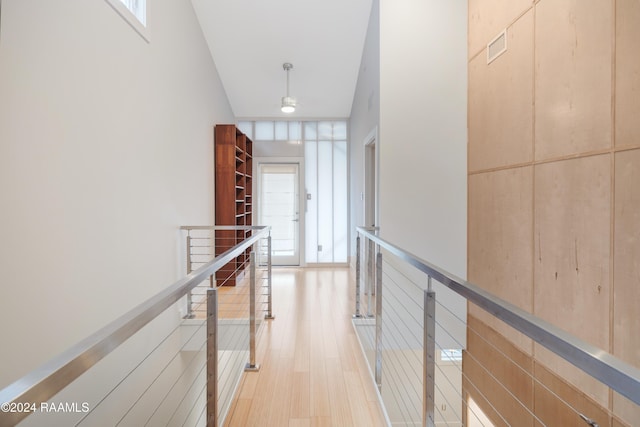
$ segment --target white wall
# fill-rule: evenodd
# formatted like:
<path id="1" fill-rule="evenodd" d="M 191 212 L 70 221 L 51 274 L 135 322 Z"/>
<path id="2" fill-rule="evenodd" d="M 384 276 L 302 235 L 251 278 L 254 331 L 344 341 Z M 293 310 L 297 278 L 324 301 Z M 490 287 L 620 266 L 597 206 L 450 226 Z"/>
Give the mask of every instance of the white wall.
<path id="1" fill-rule="evenodd" d="M 379 222 L 382 237 L 462 278 L 466 278 L 467 190 L 466 166 L 467 156 L 467 2 L 463 0 L 375 0 L 373 5 L 351 117 L 351 229 L 363 223 L 363 204 L 360 195 L 364 188 L 364 140 L 378 124 L 379 183 Z M 441 286 L 435 286 L 439 301 L 463 319 L 466 314 L 466 302 Z M 454 339 L 465 345 L 464 327 L 457 325 Z M 354 232 L 352 231 L 351 254 L 355 255 Z M 451 341 L 449 336 L 437 334 L 440 341 Z"/>
<path id="2" fill-rule="evenodd" d="M 381 0 L 380 11 L 380 222 L 382 236 L 408 250 L 462 277 L 466 275 L 466 219 L 467 73 L 466 69 L 467 47 L 467 0 Z"/>
<path id="3" fill-rule="evenodd" d="M 0 231 L 0 315 L 2 351 L 1 388 L 160 290 L 183 274 L 179 261 L 182 238 L 178 226 L 213 222 L 213 124 L 235 121 L 189 0 L 155 0 L 147 3 L 150 43 L 146 42 L 104 1 L 66 0 L 58 3 L 45 0 L 3 0 L 0 40 Z"/>
<path id="4" fill-rule="evenodd" d="M 358 79 L 352 107 L 349 126 L 350 136 L 350 150 L 349 154 L 350 170 L 350 255 L 355 256 L 356 249 L 355 238 L 355 227 L 364 225 L 364 205 L 361 195 L 364 191 L 364 142 L 368 135 L 373 132 L 379 123 L 380 117 L 380 11 L 379 0 L 373 0 L 368 28 L 365 41 Z"/>
<path id="5" fill-rule="evenodd" d="M 351 117 L 351 228 L 363 223 L 363 203 L 359 196 L 364 189 L 364 156 L 363 143 L 368 134 L 378 126 L 379 180 L 379 222 L 382 237 L 462 278 L 466 278 L 467 192 L 466 164 L 467 160 L 467 0 L 444 1 L 438 0 L 374 0 Z M 452 336 L 438 329 L 438 341 L 452 348 L 465 345 L 465 327 L 439 308 L 440 320 Z M 464 300 L 441 286 L 435 286 L 439 302 L 465 319 L 466 305 Z M 351 254 L 356 253 L 353 232 Z"/>
<path id="6" fill-rule="evenodd" d="M 378 126 L 380 161 L 380 223 L 384 237 L 462 277 L 466 276 L 466 214 L 467 74 L 466 70 L 467 40 L 467 2 L 462 0 L 446 2 L 438 0 L 374 0 L 350 120 L 351 229 L 363 223 L 363 204 L 360 195 L 364 190 L 364 139 Z M 352 231 L 351 253 L 355 254 L 355 232 Z"/>
<path id="7" fill-rule="evenodd" d="M 380 6 L 380 109 L 379 140 L 380 224 L 382 237 L 444 269 L 462 278 L 466 278 L 467 184 L 466 171 L 467 149 L 467 2 L 463 0 L 382 0 Z M 466 301 L 437 283 L 434 287 L 439 303 L 462 319 L 466 317 Z M 465 328 L 440 317 L 441 322 L 452 332 L 453 340 L 465 348 Z M 435 339 L 440 342 L 451 341 L 451 337 L 438 330 Z"/>

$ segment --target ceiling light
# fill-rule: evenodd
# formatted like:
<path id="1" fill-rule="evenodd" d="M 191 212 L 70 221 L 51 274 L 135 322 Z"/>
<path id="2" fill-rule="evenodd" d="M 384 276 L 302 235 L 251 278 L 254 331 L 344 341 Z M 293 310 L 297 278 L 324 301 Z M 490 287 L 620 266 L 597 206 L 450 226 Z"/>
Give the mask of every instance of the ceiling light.
<path id="1" fill-rule="evenodd" d="M 287 77 L 286 80 L 286 96 L 281 98 L 281 111 L 285 113 L 294 113 L 296 106 L 296 101 L 294 97 L 289 96 L 289 72 L 294 66 L 290 63 L 284 63 L 283 68 L 286 72 Z"/>

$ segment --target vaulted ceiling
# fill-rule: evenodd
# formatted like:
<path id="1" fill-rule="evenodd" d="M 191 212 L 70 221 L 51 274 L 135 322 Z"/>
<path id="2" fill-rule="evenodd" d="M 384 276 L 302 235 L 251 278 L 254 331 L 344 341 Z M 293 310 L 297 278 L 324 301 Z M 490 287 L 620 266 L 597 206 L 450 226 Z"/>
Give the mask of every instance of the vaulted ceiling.
<path id="1" fill-rule="evenodd" d="M 239 118 L 345 118 L 349 116 L 357 79 L 370 12 L 372 0 L 192 0 L 193 5 L 235 115 Z M 295 113 L 285 114 L 280 111 L 280 101 L 286 90 L 286 74 L 282 66 L 287 61 L 295 66 L 290 73 L 290 95 L 297 99 L 298 107 Z"/>

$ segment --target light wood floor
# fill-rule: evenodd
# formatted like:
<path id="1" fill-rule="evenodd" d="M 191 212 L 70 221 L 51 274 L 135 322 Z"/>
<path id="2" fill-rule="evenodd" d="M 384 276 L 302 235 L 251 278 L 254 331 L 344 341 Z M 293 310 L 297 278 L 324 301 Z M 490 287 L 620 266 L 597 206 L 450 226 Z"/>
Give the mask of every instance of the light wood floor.
<path id="1" fill-rule="evenodd" d="M 351 323 L 353 308 L 353 279 L 348 268 L 273 268 L 273 313 L 277 319 L 266 322 L 258 340 L 257 361 L 261 366 L 260 372 L 244 372 L 239 390 L 226 419 L 225 426 L 350 426 L 384 426 L 385 422 L 369 372 Z"/>
<path id="2" fill-rule="evenodd" d="M 236 285 L 232 286 L 218 286 L 218 317 L 221 319 L 231 319 L 242 318 L 247 319 L 249 316 L 249 274 L 248 269 L 237 280 Z M 266 310 L 267 298 L 266 294 L 267 278 L 266 269 L 261 268 L 257 270 L 256 285 L 256 304 L 258 312 L 257 316 L 263 315 Z M 209 281 L 205 281 L 198 287 L 194 290 L 193 299 L 193 312 L 196 319 L 205 319 L 207 314 L 206 305 L 206 292 L 209 286 Z"/>

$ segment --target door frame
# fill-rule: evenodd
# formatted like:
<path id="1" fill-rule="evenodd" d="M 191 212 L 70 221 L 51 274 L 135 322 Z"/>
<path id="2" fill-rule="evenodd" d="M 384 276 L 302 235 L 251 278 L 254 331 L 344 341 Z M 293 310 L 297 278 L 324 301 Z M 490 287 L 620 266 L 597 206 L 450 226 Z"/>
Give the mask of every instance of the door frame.
<path id="1" fill-rule="evenodd" d="M 380 178 L 380 146 L 378 136 L 378 128 L 376 125 L 365 138 L 363 144 L 363 192 L 364 196 L 362 224 L 366 226 L 371 226 L 370 222 L 373 220 L 373 225 L 379 226 L 379 209 L 380 199 L 379 195 L 380 185 L 379 186 Z M 372 177 L 371 165 L 373 165 L 373 175 Z M 373 212 L 369 212 L 372 208 Z"/>
<path id="2" fill-rule="evenodd" d="M 254 157 L 253 168 L 252 174 L 255 178 L 256 187 L 253 190 L 254 194 L 258 195 L 258 202 L 255 207 L 254 218 L 258 226 L 257 220 L 260 216 L 261 200 L 261 177 L 259 171 L 259 164 L 297 164 L 299 177 L 298 188 L 298 207 L 299 211 L 298 232 L 299 267 L 306 267 L 305 244 L 305 225 L 306 209 L 305 188 L 304 157 Z"/>

